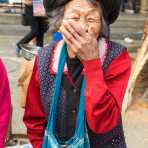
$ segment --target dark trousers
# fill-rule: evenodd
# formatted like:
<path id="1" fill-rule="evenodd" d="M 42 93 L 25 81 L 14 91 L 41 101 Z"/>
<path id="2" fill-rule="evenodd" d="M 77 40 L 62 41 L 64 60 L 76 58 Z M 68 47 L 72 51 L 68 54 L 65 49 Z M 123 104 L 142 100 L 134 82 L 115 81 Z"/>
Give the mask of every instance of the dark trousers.
<path id="1" fill-rule="evenodd" d="M 125 8 L 125 3 L 128 1 L 124 0 L 121 0 L 121 8 L 123 12 Z"/>
<path id="2" fill-rule="evenodd" d="M 44 32 L 43 25 L 44 25 L 43 22 L 44 22 L 43 19 L 45 18 L 39 17 L 34 17 L 33 14 L 33 7 L 31 6 L 27 6 L 26 4 L 25 9 L 26 17 L 27 17 L 31 30 L 28 34 L 23 37 L 17 44 L 17 45 L 20 49 L 20 45 L 23 44 L 29 43 L 35 36 L 36 38 L 36 45 L 42 47 L 43 45 Z"/>

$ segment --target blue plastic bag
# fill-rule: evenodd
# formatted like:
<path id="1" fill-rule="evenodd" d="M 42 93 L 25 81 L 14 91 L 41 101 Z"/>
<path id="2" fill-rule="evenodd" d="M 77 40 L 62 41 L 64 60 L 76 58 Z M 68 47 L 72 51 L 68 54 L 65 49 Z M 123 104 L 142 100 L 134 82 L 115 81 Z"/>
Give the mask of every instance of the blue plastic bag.
<path id="1" fill-rule="evenodd" d="M 67 48 L 66 44 L 64 44 L 62 50 L 60 57 L 60 58 L 57 75 L 56 74 L 55 87 L 54 92 L 51 101 L 51 109 L 49 115 L 48 122 L 44 137 L 44 141 L 42 147 L 43 148 L 60 148 L 64 147 L 69 148 L 90 148 L 88 136 L 86 127 L 85 122 L 85 115 L 84 104 L 85 100 L 84 96 L 85 84 L 85 79 L 83 79 L 81 90 L 80 99 L 79 109 L 78 114 L 76 126 L 76 129 L 74 135 L 67 141 L 62 142 L 62 144 L 58 143 L 58 141 L 55 136 L 54 133 L 56 118 L 55 118 L 57 110 L 57 104 L 60 92 L 61 82 L 63 70 L 65 64 L 67 53 Z"/>

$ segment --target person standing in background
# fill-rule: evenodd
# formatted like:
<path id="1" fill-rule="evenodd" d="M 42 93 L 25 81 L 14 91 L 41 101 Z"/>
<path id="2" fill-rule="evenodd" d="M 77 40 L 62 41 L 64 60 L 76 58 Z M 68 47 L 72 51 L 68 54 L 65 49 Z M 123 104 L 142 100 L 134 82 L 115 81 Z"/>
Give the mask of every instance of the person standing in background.
<path id="1" fill-rule="evenodd" d="M 124 12 L 125 11 L 125 7 L 127 2 L 127 0 L 121 0 L 121 11 Z"/>
<path id="2" fill-rule="evenodd" d="M 7 134 L 7 133 L 9 122 L 11 115 L 11 100 L 10 91 L 9 84 L 6 71 L 1 59 L 0 60 L 0 148 L 4 148 L 5 146 L 5 142 Z"/>
<path id="3" fill-rule="evenodd" d="M 33 4 L 32 0 L 25 0 L 24 5 L 25 3 L 25 13 L 29 23 L 31 30 L 28 34 L 23 37 L 17 44 L 16 52 L 17 56 L 20 56 L 21 46 L 21 44 L 26 44 L 28 43 L 35 38 L 36 38 L 36 45 L 40 47 L 43 47 L 43 43 L 44 33 L 45 30 L 44 29 L 45 18 L 41 17 L 37 17 L 33 16 Z"/>

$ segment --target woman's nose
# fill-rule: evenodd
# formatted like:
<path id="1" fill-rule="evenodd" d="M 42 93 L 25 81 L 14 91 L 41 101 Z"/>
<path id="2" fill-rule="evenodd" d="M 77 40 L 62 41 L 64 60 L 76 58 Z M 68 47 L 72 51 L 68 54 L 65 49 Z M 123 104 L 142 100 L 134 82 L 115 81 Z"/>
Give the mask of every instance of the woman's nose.
<path id="1" fill-rule="evenodd" d="M 87 33 L 89 26 L 87 22 L 85 19 L 80 19 L 80 24 L 83 30 L 84 29 Z"/>

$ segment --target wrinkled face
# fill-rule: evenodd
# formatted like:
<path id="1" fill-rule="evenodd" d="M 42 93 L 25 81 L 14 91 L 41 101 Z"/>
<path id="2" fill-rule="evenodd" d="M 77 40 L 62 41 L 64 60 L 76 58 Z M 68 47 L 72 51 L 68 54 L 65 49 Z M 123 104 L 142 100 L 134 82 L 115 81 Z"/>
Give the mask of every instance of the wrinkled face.
<path id="1" fill-rule="evenodd" d="M 71 0 L 65 7 L 64 17 L 64 21 L 68 20 L 77 22 L 78 25 L 82 26 L 85 30 L 86 31 L 93 33 L 97 39 L 99 36 L 99 35 L 101 28 L 101 10 L 100 6 L 93 5 L 92 3 L 87 0 Z"/>

